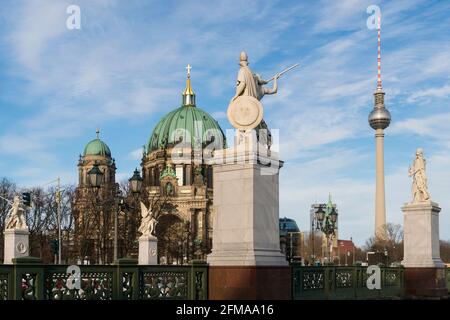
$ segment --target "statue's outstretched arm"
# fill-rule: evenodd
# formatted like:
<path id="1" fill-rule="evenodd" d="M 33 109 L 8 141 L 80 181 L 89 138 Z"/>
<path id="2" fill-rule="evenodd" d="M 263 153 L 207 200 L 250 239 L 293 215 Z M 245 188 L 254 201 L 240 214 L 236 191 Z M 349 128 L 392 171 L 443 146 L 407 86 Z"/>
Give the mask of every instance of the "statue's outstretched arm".
<path id="1" fill-rule="evenodd" d="M 264 93 L 267 94 L 273 94 L 277 93 L 278 86 L 277 84 L 277 80 L 279 76 L 278 73 L 277 75 L 274 79 L 274 81 L 273 88 L 264 88 Z"/>
<path id="2" fill-rule="evenodd" d="M 268 83 L 269 82 L 261 78 L 259 74 L 256 74 L 255 76 L 259 85 L 264 85 Z"/>

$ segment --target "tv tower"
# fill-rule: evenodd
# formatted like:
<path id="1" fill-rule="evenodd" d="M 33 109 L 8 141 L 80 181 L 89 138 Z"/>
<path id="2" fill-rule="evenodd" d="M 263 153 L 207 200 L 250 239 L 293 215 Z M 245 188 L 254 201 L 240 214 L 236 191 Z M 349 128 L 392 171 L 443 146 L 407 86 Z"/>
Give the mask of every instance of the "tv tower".
<path id="1" fill-rule="evenodd" d="M 384 101 L 384 96 L 385 94 L 382 89 L 381 70 L 381 14 L 378 17 L 378 52 L 377 65 L 378 69 L 377 74 L 377 88 L 374 94 L 374 107 L 368 118 L 370 126 L 375 130 L 376 152 L 376 184 L 375 207 L 375 232 L 376 238 L 382 239 L 385 238 L 385 231 L 384 226 L 386 222 L 385 192 L 384 161 L 384 130 L 389 126 L 391 119 L 390 112 L 385 108 Z"/>

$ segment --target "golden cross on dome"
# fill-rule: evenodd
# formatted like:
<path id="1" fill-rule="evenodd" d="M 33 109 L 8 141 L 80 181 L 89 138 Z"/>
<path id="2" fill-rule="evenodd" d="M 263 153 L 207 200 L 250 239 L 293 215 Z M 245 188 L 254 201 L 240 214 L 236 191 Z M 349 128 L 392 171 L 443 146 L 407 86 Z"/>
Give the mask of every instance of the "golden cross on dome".
<path id="1" fill-rule="evenodd" d="M 187 76 L 190 77 L 190 71 L 192 67 L 188 64 L 186 68 L 187 70 Z"/>

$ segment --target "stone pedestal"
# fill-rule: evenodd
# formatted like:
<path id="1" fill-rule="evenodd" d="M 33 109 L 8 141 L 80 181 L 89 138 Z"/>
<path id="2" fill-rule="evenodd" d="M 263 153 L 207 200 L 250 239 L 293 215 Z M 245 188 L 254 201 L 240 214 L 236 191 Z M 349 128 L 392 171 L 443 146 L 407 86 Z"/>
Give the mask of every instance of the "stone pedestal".
<path id="1" fill-rule="evenodd" d="M 236 147 L 219 151 L 214 154 L 214 202 L 213 239 L 212 253 L 206 258 L 209 265 L 209 299 L 217 300 L 230 299 L 291 299 L 291 271 L 285 257 L 280 250 L 279 225 L 279 170 L 282 165 L 276 152 L 270 152 L 265 148 L 251 143 L 255 137 L 241 136 L 242 140 Z"/>
<path id="2" fill-rule="evenodd" d="M 157 259 L 157 238 L 153 236 L 141 236 L 139 239 L 139 245 L 138 264 L 141 265 L 156 265 L 158 264 Z"/>
<path id="3" fill-rule="evenodd" d="M 270 152 L 262 147 L 258 148 L 247 140 L 235 147 L 215 152 L 213 163 L 214 202 L 213 237 L 212 253 L 207 257 L 207 261 L 210 266 L 288 266 L 285 256 L 280 252 L 279 226 L 279 170 L 282 164 L 275 152 Z"/>
<path id="4" fill-rule="evenodd" d="M 209 300 L 292 300 L 292 294 L 291 290 L 292 286 L 291 268 L 288 266 L 281 267 L 275 266 L 210 266 L 208 273 L 208 282 Z"/>
<path id="5" fill-rule="evenodd" d="M 440 258 L 439 239 L 439 213 L 441 209 L 437 203 L 429 201 L 420 203 L 406 204 L 402 209 L 404 216 L 404 259 L 401 264 L 405 267 L 405 290 L 408 295 L 417 296 L 440 296 L 445 295 L 447 291 L 445 281 L 445 265 Z"/>
<path id="6" fill-rule="evenodd" d="M 4 231 L 4 264 L 14 264 L 12 259 L 16 258 L 29 257 L 29 231 L 26 229 L 10 229 Z"/>
<path id="7" fill-rule="evenodd" d="M 437 268 L 446 267 L 440 258 L 439 243 L 439 213 L 441 209 L 437 203 L 431 202 L 423 202 L 425 203 L 407 204 L 402 208 L 404 215 L 404 259 L 401 263 L 407 268 L 413 268 L 417 267 L 430 268 Z"/>

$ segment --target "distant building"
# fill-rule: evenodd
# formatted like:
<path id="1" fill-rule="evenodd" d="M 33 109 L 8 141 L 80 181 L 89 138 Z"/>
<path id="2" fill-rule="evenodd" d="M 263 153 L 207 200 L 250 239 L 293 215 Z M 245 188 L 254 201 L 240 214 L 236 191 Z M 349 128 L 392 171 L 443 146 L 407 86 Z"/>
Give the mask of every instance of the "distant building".
<path id="1" fill-rule="evenodd" d="M 355 250 L 355 246 L 352 240 L 353 239 L 347 240 L 343 240 L 339 239 L 338 241 L 337 239 L 338 245 L 335 252 L 333 252 L 333 255 L 337 256 L 340 265 L 352 265 L 354 261 Z"/>
<path id="2" fill-rule="evenodd" d="M 287 261 L 300 261 L 302 257 L 301 250 L 302 250 L 304 241 L 303 234 L 299 229 L 297 223 L 292 219 L 284 217 L 279 219 L 280 241 L 280 247 L 283 254 L 285 254 Z"/>

